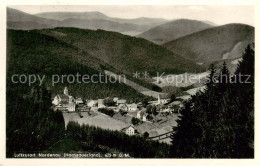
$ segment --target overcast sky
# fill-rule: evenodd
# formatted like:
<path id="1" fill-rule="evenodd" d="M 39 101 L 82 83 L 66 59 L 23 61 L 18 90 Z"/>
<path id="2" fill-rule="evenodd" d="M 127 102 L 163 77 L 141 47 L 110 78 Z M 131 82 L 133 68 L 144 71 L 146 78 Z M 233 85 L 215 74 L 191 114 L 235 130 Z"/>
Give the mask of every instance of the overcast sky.
<path id="1" fill-rule="evenodd" d="M 94 11 L 98 11 L 107 15 L 111 17 L 128 18 L 146 17 L 159 18 L 172 19 L 187 18 L 185 19 L 205 20 L 213 22 L 219 25 L 230 23 L 242 23 L 252 25 L 254 26 L 254 6 L 114 6 L 110 5 L 104 6 L 95 6 L 89 5 L 91 6 L 8 6 L 25 12 L 30 14 L 34 14 L 44 12 L 56 12 L 60 11 L 67 12 L 79 12 Z"/>

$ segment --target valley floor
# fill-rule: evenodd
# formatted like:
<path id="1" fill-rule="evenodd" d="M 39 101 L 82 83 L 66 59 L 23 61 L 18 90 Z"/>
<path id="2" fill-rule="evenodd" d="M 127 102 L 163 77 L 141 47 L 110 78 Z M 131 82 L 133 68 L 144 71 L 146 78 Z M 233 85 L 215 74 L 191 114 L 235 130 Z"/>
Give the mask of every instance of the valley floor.
<path id="1" fill-rule="evenodd" d="M 66 112 L 62 113 L 65 121 L 65 126 L 67 126 L 70 121 L 78 122 L 81 125 L 85 124 L 86 125 L 94 126 L 99 127 L 103 129 L 107 129 L 115 131 L 120 131 L 125 128 L 131 125 L 131 121 L 132 117 L 131 114 L 121 115 L 119 113 L 111 117 L 97 111 L 91 111 L 87 112 L 79 112 L 81 113 L 74 112 L 70 113 Z M 171 140 L 169 137 L 172 132 L 172 127 L 177 125 L 178 114 L 173 114 L 166 116 L 164 116 L 160 114 L 158 114 L 155 118 L 153 122 L 148 121 L 134 126 L 137 131 L 138 134 L 142 135 L 146 132 L 148 132 L 151 139 L 166 143 L 171 144 Z"/>

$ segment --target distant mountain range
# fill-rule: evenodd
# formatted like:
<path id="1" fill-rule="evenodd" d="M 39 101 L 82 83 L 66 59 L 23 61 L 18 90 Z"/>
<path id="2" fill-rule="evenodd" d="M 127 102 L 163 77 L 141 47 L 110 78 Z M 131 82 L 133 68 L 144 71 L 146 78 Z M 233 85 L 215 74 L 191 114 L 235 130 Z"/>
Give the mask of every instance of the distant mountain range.
<path id="1" fill-rule="evenodd" d="M 136 32 L 142 32 L 150 28 L 150 26 L 146 25 L 137 25 L 129 23 L 120 23 L 112 21 L 100 19 L 94 19 L 90 20 L 84 19 L 80 19 L 68 18 L 70 19 L 66 19 L 60 22 L 59 26 L 62 27 L 74 27 L 84 29 L 88 29 L 95 30 L 100 29 L 108 31 L 120 32 L 125 33 L 133 31 Z"/>
<path id="2" fill-rule="evenodd" d="M 99 12 L 84 12 L 80 13 L 60 12 L 42 13 L 34 15 L 31 15 L 12 8 L 7 8 L 7 25 L 8 29 L 30 30 L 33 29 L 41 29 L 57 27 L 73 27 L 85 29 L 90 29 L 94 30 L 101 29 L 111 31 L 119 32 L 130 35 L 136 35 L 141 33 L 153 27 L 161 24 L 167 22 L 167 20 L 154 18 L 147 18 L 125 19 L 115 18 L 109 17 Z"/>
<path id="3" fill-rule="evenodd" d="M 111 17 L 105 15 L 105 14 L 98 12 L 43 12 L 45 13 L 40 13 L 35 15 L 44 18 L 57 20 L 62 21 L 66 19 L 71 19 L 69 18 L 78 19 L 83 19 L 88 20 L 99 19 L 112 21 L 120 23 L 126 23 L 140 25 L 151 25 L 155 26 L 166 22 L 169 21 L 161 18 L 149 18 L 143 17 L 132 19 L 126 19 Z"/>
<path id="4" fill-rule="evenodd" d="M 157 44 L 163 44 L 170 41 L 199 31 L 213 27 L 212 25 L 200 21 L 184 19 L 178 19 L 180 20 L 176 20 L 159 25 L 137 36 L 146 39 L 153 42 Z"/>
<path id="5" fill-rule="evenodd" d="M 228 24 L 221 26 L 215 27 L 185 36 L 169 42 L 163 45 L 166 48 L 173 52 L 183 56 L 184 58 L 192 60 L 198 63 L 209 63 L 221 60 L 237 58 L 241 58 L 244 50 L 247 45 L 253 43 L 255 38 L 254 33 L 254 27 L 248 25 L 242 24 Z"/>
<path id="6" fill-rule="evenodd" d="M 102 13 L 98 12 L 45 12 L 43 13 L 36 14 L 34 15 L 42 18 L 51 19 L 62 21 L 66 19 L 72 18 L 75 19 L 90 19 L 88 20 L 95 19 L 105 19 L 110 18 Z"/>
<path id="7" fill-rule="evenodd" d="M 219 26 L 212 22 L 208 21 L 203 21 L 183 19 L 175 20 L 167 20 L 159 18 L 147 18 L 143 17 L 134 19 L 125 19 L 109 17 L 99 12 L 50 12 L 31 15 L 12 8 L 7 8 L 7 29 L 23 30 L 42 29 L 38 33 L 50 36 L 77 48 L 81 51 L 85 52 L 84 57 L 76 57 L 89 66 L 93 67 L 99 71 L 101 66 L 105 66 L 115 70 L 129 74 L 136 71 L 148 71 L 154 74 L 156 70 L 168 73 L 195 72 L 200 71 L 213 62 L 219 64 L 224 61 L 232 62 L 237 59 L 241 58 L 244 48 L 249 44 L 254 43 L 254 27 L 242 24 L 230 24 Z M 63 28 L 55 28 L 57 27 L 65 27 Z"/>
<path id="8" fill-rule="evenodd" d="M 10 29 L 28 30 L 31 29 L 38 29 L 51 28 L 56 27 L 59 23 L 59 21 L 55 20 L 42 18 L 22 12 L 18 10 L 10 8 L 7 8 L 7 28 Z"/>

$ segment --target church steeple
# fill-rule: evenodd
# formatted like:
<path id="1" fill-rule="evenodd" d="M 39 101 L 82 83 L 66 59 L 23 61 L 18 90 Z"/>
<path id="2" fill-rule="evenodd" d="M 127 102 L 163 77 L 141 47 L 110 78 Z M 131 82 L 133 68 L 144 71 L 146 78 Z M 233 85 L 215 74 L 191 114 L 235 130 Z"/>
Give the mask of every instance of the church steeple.
<path id="1" fill-rule="evenodd" d="M 158 104 L 162 104 L 161 103 L 160 93 L 158 96 Z"/>
<path id="2" fill-rule="evenodd" d="M 64 94 L 68 96 L 68 91 L 67 87 L 65 87 L 64 92 Z"/>

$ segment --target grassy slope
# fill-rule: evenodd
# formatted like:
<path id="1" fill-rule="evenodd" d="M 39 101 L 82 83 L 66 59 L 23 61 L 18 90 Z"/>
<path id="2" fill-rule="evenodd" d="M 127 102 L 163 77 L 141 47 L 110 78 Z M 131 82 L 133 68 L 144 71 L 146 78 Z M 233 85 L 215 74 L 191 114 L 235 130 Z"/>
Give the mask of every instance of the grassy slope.
<path id="1" fill-rule="evenodd" d="M 137 36 L 143 38 L 158 44 L 163 44 L 172 40 L 185 36 L 189 34 L 203 30 L 209 28 L 213 27 L 212 26 L 203 22 L 198 21 L 194 20 L 180 19 L 181 20 L 176 20 L 160 25 L 149 30 Z"/>
<path id="2" fill-rule="evenodd" d="M 155 75 L 157 71 L 158 72 L 174 73 L 193 72 L 199 71 L 203 70 L 201 66 L 194 64 L 191 60 L 186 60 L 179 55 L 175 54 L 160 46 L 154 44 L 146 40 L 138 38 L 128 36 L 113 32 L 109 32 L 101 30 L 94 31 L 92 30 L 85 30 L 74 28 L 54 28 L 56 29 L 44 30 L 39 30 L 40 33 L 49 35 L 54 37 L 79 49 L 79 50 L 87 53 L 93 57 L 98 59 L 103 62 L 110 65 L 117 70 L 130 75 L 137 71 L 142 72 L 148 71 L 151 75 Z M 77 56 L 75 57 L 79 58 L 84 61 L 84 58 Z M 58 33 L 63 35 L 54 35 Z"/>
<path id="3" fill-rule="evenodd" d="M 162 45 L 172 51 L 177 53 L 183 56 L 188 59 L 194 60 L 196 62 L 200 62 L 209 63 L 214 61 L 221 60 L 224 53 L 231 51 L 236 44 L 241 41 L 246 41 L 253 42 L 254 38 L 254 28 L 250 26 L 242 24 L 229 24 L 209 29 L 207 29 L 178 39 L 177 39 Z"/>

